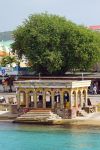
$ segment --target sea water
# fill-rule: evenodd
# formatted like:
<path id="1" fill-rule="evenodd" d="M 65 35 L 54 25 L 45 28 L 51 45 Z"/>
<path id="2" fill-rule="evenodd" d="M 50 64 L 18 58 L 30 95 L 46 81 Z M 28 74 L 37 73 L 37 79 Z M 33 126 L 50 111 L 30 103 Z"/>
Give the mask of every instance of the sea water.
<path id="1" fill-rule="evenodd" d="M 100 150 L 100 128 L 96 128 L 92 127 L 93 128 L 87 127 L 74 127 L 56 126 L 46 126 L 40 125 L 42 126 L 36 125 L 31 125 L 7 123 L 0 123 L 0 150 Z"/>

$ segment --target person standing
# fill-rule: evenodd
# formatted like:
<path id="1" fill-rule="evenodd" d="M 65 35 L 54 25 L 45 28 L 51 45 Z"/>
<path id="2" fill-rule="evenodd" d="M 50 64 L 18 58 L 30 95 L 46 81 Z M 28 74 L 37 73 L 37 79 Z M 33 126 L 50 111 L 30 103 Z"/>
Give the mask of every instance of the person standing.
<path id="1" fill-rule="evenodd" d="M 93 90 L 93 94 L 97 94 L 97 89 L 96 85 L 94 85 Z"/>

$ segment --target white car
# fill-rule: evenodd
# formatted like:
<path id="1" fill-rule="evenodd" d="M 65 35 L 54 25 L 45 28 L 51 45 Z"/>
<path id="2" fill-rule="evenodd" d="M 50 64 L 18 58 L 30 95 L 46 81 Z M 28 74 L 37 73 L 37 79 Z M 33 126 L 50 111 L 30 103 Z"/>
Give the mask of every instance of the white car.
<path id="1" fill-rule="evenodd" d="M 0 99 L 0 103 L 6 102 L 6 100 L 4 96 L 1 96 Z"/>

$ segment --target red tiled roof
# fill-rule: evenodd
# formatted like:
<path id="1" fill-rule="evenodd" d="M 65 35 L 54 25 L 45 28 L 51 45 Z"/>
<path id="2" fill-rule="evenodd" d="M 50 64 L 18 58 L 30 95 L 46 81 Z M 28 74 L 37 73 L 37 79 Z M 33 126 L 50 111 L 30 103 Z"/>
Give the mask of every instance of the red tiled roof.
<path id="1" fill-rule="evenodd" d="M 97 26 L 89 26 L 89 29 L 96 30 L 100 30 L 100 25 L 95 25 Z"/>
<path id="2" fill-rule="evenodd" d="M 0 57 L 8 56 L 9 54 L 5 52 L 1 51 L 0 52 Z"/>

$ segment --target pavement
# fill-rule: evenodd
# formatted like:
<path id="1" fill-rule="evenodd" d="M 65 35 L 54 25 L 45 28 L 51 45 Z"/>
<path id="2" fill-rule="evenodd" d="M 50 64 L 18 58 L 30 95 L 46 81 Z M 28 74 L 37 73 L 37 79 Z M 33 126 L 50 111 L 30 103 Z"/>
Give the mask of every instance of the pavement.
<path id="1" fill-rule="evenodd" d="M 4 89 L 1 83 L 0 86 L 0 92 L 3 93 L 4 91 Z M 5 92 L 9 92 L 9 86 L 6 86 L 5 88 Z M 14 86 L 12 86 L 12 91 L 15 92 L 16 90 Z"/>
<path id="2" fill-rule="evenodd" d="M 97 95 L 88 95 L 89 99 L 90 98 L 92 105 L 98 105 L 96 104 L 100 103 L 100 94 L 95 94 Z"/>

